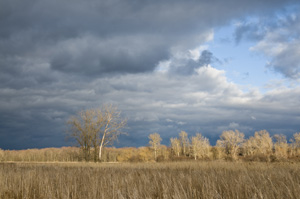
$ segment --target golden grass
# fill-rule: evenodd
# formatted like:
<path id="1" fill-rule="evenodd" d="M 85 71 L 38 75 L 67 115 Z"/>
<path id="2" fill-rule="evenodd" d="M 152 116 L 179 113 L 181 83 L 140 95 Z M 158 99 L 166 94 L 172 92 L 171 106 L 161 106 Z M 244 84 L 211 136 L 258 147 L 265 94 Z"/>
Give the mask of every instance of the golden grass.
<path id="1" fill-rule="evenodd" d="M 176 198 L 180 199 L 189 198 L 287 198 L 299 198 L 300 194 L 300 163 L 257 163 L 212 161 L 208 162 L 187 162 L 155 163 L 119 163 L 115 164 L 101 163 L 0 163 L 0 198 L 78 198 L 82 199 L 89 198 L 101 198 L 105 199 L 116 198 Z"/>

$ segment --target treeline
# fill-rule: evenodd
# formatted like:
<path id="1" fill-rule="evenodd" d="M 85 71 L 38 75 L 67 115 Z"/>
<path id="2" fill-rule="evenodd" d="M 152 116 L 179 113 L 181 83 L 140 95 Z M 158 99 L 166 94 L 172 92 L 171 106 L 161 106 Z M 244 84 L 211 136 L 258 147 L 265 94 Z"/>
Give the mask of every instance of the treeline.
<path id="1" fill-rule="evenodd" d="M 277 134 L 271 137 L 269 133 L 265 130 L 258 131 L 252 136 L 246 139 L 243 133 L 236 130 L 231 130 L 227 131 L 223 131 L 215 146 L 211 146 L 208 139 L 199 133 L 198 133 L 190 139 L 185 131 L 181 131 L 178 138 L 170 138 L 171 146 L 172 156 L 183 157 L 192 157 L 196 160 L 199 159 L 210 160 L 214 159 L 237 160 L 239 159 L 247 161 L 282 161 L 290 159 L 294 159 L 295 160 L 300 159 L 300 132 L 294 134 L 292 139 L 288 142 L 285 135 Z"/>
<path id="2" fill-rule="evenodd" d="M 77 162 L 86 161 L 85 154 L 81 148 L 77 147 L 63 147 L 61 148 L 48 148 L 38 149 L 16 150 L 0 150 L 0 161 L 13 161 L 36 162 Z M 154 161 L 153 152 L 150 147 L 144 147 L 136 148 L 132 147 L 120 148 L 108 147 L 104 149 L 103 154 L 102 162 L 145 162 Z M 161 145 L 160 148 L 159 158 L 161 158 L 161 155 L 165 155 L 164 156 L 163 160 L 168 160 L 170 153 L 169 154 L 170 149 L 168 147 Z M 92 155 L 88 161 L 94 161 Z M 95 150 L 91 148 L 92 152 Z"/>
<path id="3" fill-rule="evenodd" d="M 295 160 L 300 161 L 300 133 L 295 133 L 289 143 L 284 135 L 275 135 L 271 137 L 269 133 L 265 130 L 259 131 L 246 140 L 244 134 L 238 131 L 229 130 L 222 133 L 215 146 L 210 146 L 209 139 L 198 133 L 190 138 L 185 131 L 181 131 L 178 136 L 170 139 L 170 146 L 160 145 L 162 140 L 159 133 L 149 134 L 149 146 L 137 148 L 132 147 L 124 148 L 105 148 L 103 152 L 102 162 L 133 162 L 170 161 L 193 160 L 216 160 L 220 159 L 233 161 L 237 160 L 252 161 L 278 161 Z M 93 156 L 87 159 L 85 151 L 77 147 L 64 147 L 60 148 L 31 149 L 23 150 L 0 150 L 0 161 L 23 161 L 46 162 L 67 162 L 90 161 L 94 161 Z M 93 152 L 93 147 L 90 152 Z"/>
<path id="4" fill-rule="evenodd" d="M 77 147 L 62 147 L 60 148 L 49 148 L 37 149 L 15 150 L 0 150 L 0 161 L 11 161 L 34 162 L 75 162 L 86 161 L 85 154 L 81 148 Z M 138 148 L 130 147 L 122 148 L 106 147 L 103 152 L 103 162 L 146 162 L 153 161 L 153 155 L 152 151 L 150 147 L 142 147 Z M 160 151 L 162 155 L 165 151 L 166 153 L 165 159 L 169 159 L 166 157 L 170 154 L 166 152 L 169 150 L 166 146 L 160 146 Z M 94 161 L 92 155 L 88 161 Z M 91 148 L 92 152 L 95 150 Z"/>
<path id="5" fill-rule="evenodd" d="M 16 150 L 1 150 L 0 148 L 0 161 L 16 161 L 37 162 L 71 162 L 80 161 L 80 149 L 77 147 L 62 147 L 60 148 L 48 148 L 38 149 Z"/>
<path id="6" fill-rule="evenodd" d="M 237 160 L 239 159 L 247 161 L 281 161 L 289 159 L 300 159 L 300 133 L 295 133 L 289 143 L 288 143 L 285 135 L 277 134 L 271 137 L 269 133 L 265 130 L 255 132 L 254 136 L 250 136 L 249 139 L 245 139 L 244 133 L 237 131 L 229 130 L 222 133 L 219 140 L 217 140 L 216 145 L 212 147 L 209 142 L 208 138 L 205 137 L 198 133 L 190 139 L 185 131 L 181 131 L 178 138 L 170 138 L 171 146 L 172 156 L 183 157 L 192 157 L 196 160 L 199 159 L 210 160 L 214 159 Z"/>

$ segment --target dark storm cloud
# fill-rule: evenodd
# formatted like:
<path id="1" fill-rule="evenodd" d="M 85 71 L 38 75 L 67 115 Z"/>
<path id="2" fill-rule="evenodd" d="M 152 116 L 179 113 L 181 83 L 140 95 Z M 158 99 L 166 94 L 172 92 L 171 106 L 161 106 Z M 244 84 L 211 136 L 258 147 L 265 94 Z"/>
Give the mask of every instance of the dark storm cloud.
<path id="1" fill-rule="evenodd" d="M 198 60 L 188 59 L 175 59 L 174 54 L 196 48 L 204 42 L 213 28 L 222 26 L 237 18 L 252 15 L 267 15 L 285 7 L 287 3 L 296 1 L 263 1 L 259 0 L 247 1 L 234 0 L 224 1 L 138 1 L 116 0 L 103 1 L 89 0 L 85 1 L 77 0 L 70 1 L 66 0 L 0 0 L 0 148 L 16 149 L 37 147 L 60 146 L 68 144 L 64 141 L 65 122 L 70 116 L 83 109 L 97 107 L 104 103 L 112 103 L 118 105 L 128 119 L 129 136 L 121 139 L 127 140 L 119 146 L 138 146 L 147 144 L 148 134 L 157 131 L 164 138 L 164 143 L 168 145 L 168 138 L 176 136 L 181 129 L 190 133 L 200 132 L 214 138 L 224 129 L 234 126 L 247 130 L 259 126 L 251 117 L 261 121 L 266 121 L 274 115 L 278 116 L 264 128 L 268 128 L 282 120 L 281 114 L 286 118 L 281 128 L 293 131 L 299 127 L 296 123 L 298 117 L 291 110 L 297 111 L 300 106 L 297 101 L 290 102 L 296 107 L 290 107 L 276 93 L 268 98 L 274 100 L 272 105 L 266 110 L 267 98 L 262 98 L 259 93 L 253 92 L 245 93 L 232 83 L 227 81 L 223 71 L 215 69 L 209 65 L 219 62 L 210 51 L 203 51 Z M 186 73 L 190 76 L 180 75 L 161 74 L 154 71 L 159 63 L 168 60 L 174 60 L 172 67 L 182 66 L 182 74 Z M 287 90 L 292 100 L 298 98 L 300 93 L 296 90 Z M 279 108 L 278 104 L 283 104 L 283 108 Z M 258 101 L 260 105 L 252 105 Z"/>
<path id="2" fill-rule="evenodd" d="M 286 5 L 287 1 L 245 1 L 213 1 L 209 3 L 205 1 L 132 1 L 111 0 L 103 1 L 89 0 L 84 2 L 77 0 L 70 2 L 66 0 L 54 1 L 45 0 L 39 1 L 33 0 L 29 1 L 3 0 L 0 4 L 1 9 L 0 26 L 0 46 L 1 58 L 5 60 L 18 59 L 29 59 L 33 62 L 50 64 L 51 69 L 67 73 L 74 73 L 90 75 L 102 75 L 106 73 L 133 73 L 153 70 L 160 60 L 168 59 L 171 48 L 188 48 L 199 45 L 202 41 L 197 40 L 197 36 L 203 31 L 214 26 L 222 25 L 230 21 L 233 17 L 237 17 L 252 13 L 268 12 L 275 8 Z M 11 63 L 3 64 L 11 66 Z"/>
<path id="3" fill-rule="evenodd" d="M 154 38 L 144 36 L 140 38 L 136 36 L 113 38 L 110 40 L 102 40 L 96 37 L 86 36 L 85 37 L 68 41 L 58 45 L 56 50 L 54 50 L 53 57 L 50 64 L 52 69 L 68 73 L 79 73 L 91 76 L 94 75 L 101 75 L 109 73 L 132 73 L 152 71 L 154 67 L 158 64 L 158 61 L 169 56 L 163 41 L 152 39 Z M 147 43 L 152 40 L 154 41 L 151 43 Z"/>
<path id="4" fill-rule="evenodd" d="M 104 103 L 115 103 L 128 120 L 127 136 L 120 138 L 120 143 L 116 146 L 139 146 L 148 144 L 147 136 L 155 131 L 161 134 L 164 144 L 169 144 L 169 138 L 176 136 L 181 130 L 185 130 L 191 135 L 200 132 L 211 139 L 212 145 L 223 130 L 237 128 L 248 135 L 253 134 L 255 130 L 267 129 L 272 133 L 283 133 L 289 135 L 299 130 L 299 101 L 300 93 L 299 89 L 290 89 L 284 88 L 272 91 L 264 95 L 256 91 L 244 92 L 239 89 L 237 85 L 229 82 L 224 75 L 224 71 L 217 70 L 209 66 L 205 66 L 196 70 L 196 74 L 191 75 L 187 78 L 186 76 L 172 76 L 160 73 L 132 74 L 95 79 L 91 81 L 77 81 L 77 76 L 67 79 L 72 85 L 67 89 L 63 89 L 65 82 L 57 82 L 46 89 L 25 88 L 20 90 L 14 89 L 1 89 L 1 97 L 1 104 L 0 131 L 1 139 L 0 143 L 2 148 L 22 148 L 48 146 L 57 146 L 67 144 L 64 140 L 65 123 L 69 116 L 82 109 L 97 107 Z"/>

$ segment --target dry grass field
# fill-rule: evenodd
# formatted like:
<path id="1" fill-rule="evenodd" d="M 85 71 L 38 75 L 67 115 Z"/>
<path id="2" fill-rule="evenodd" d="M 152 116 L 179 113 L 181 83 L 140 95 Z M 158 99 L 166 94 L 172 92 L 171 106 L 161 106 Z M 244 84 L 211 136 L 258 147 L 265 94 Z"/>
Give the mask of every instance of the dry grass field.
<path id="1" fill-rule="evenodd" d="M 198 162 L 194 162 L 150 163 L 117 163 L 113 164 L 107 163 L 0 163 L 0 197 L 4 199 L 9 198 L 31 199 L 36 198 L 74 198 L 82 199 L 87 198 L 101 198 L 105 199 L 116 198 L 176 198 L 180 199 L 189 198 L 270 198 L 299 198 L 300 194 L 300 163 L 285 163 L 233 162 L 216 161 Z"/>

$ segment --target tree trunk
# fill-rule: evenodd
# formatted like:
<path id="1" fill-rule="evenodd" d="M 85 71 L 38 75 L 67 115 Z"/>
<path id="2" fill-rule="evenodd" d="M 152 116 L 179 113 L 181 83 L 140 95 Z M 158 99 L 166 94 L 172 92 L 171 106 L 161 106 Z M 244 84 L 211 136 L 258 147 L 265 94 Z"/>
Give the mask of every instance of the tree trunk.
<path id="1" fill-rule="evenodd" d="M 99 147 L 99 161 L 103 160 L 102 159 L 102 150 L 105 137 L 105 133 L 104 133 L 102 138 L 101 143 Z"/>
<path id="2" fill-rule="evenodd" d="M 101 161 L 102 155 L 102 147 L 104 146 L 100 145 L 99 150 L 99 161 Z"/>

